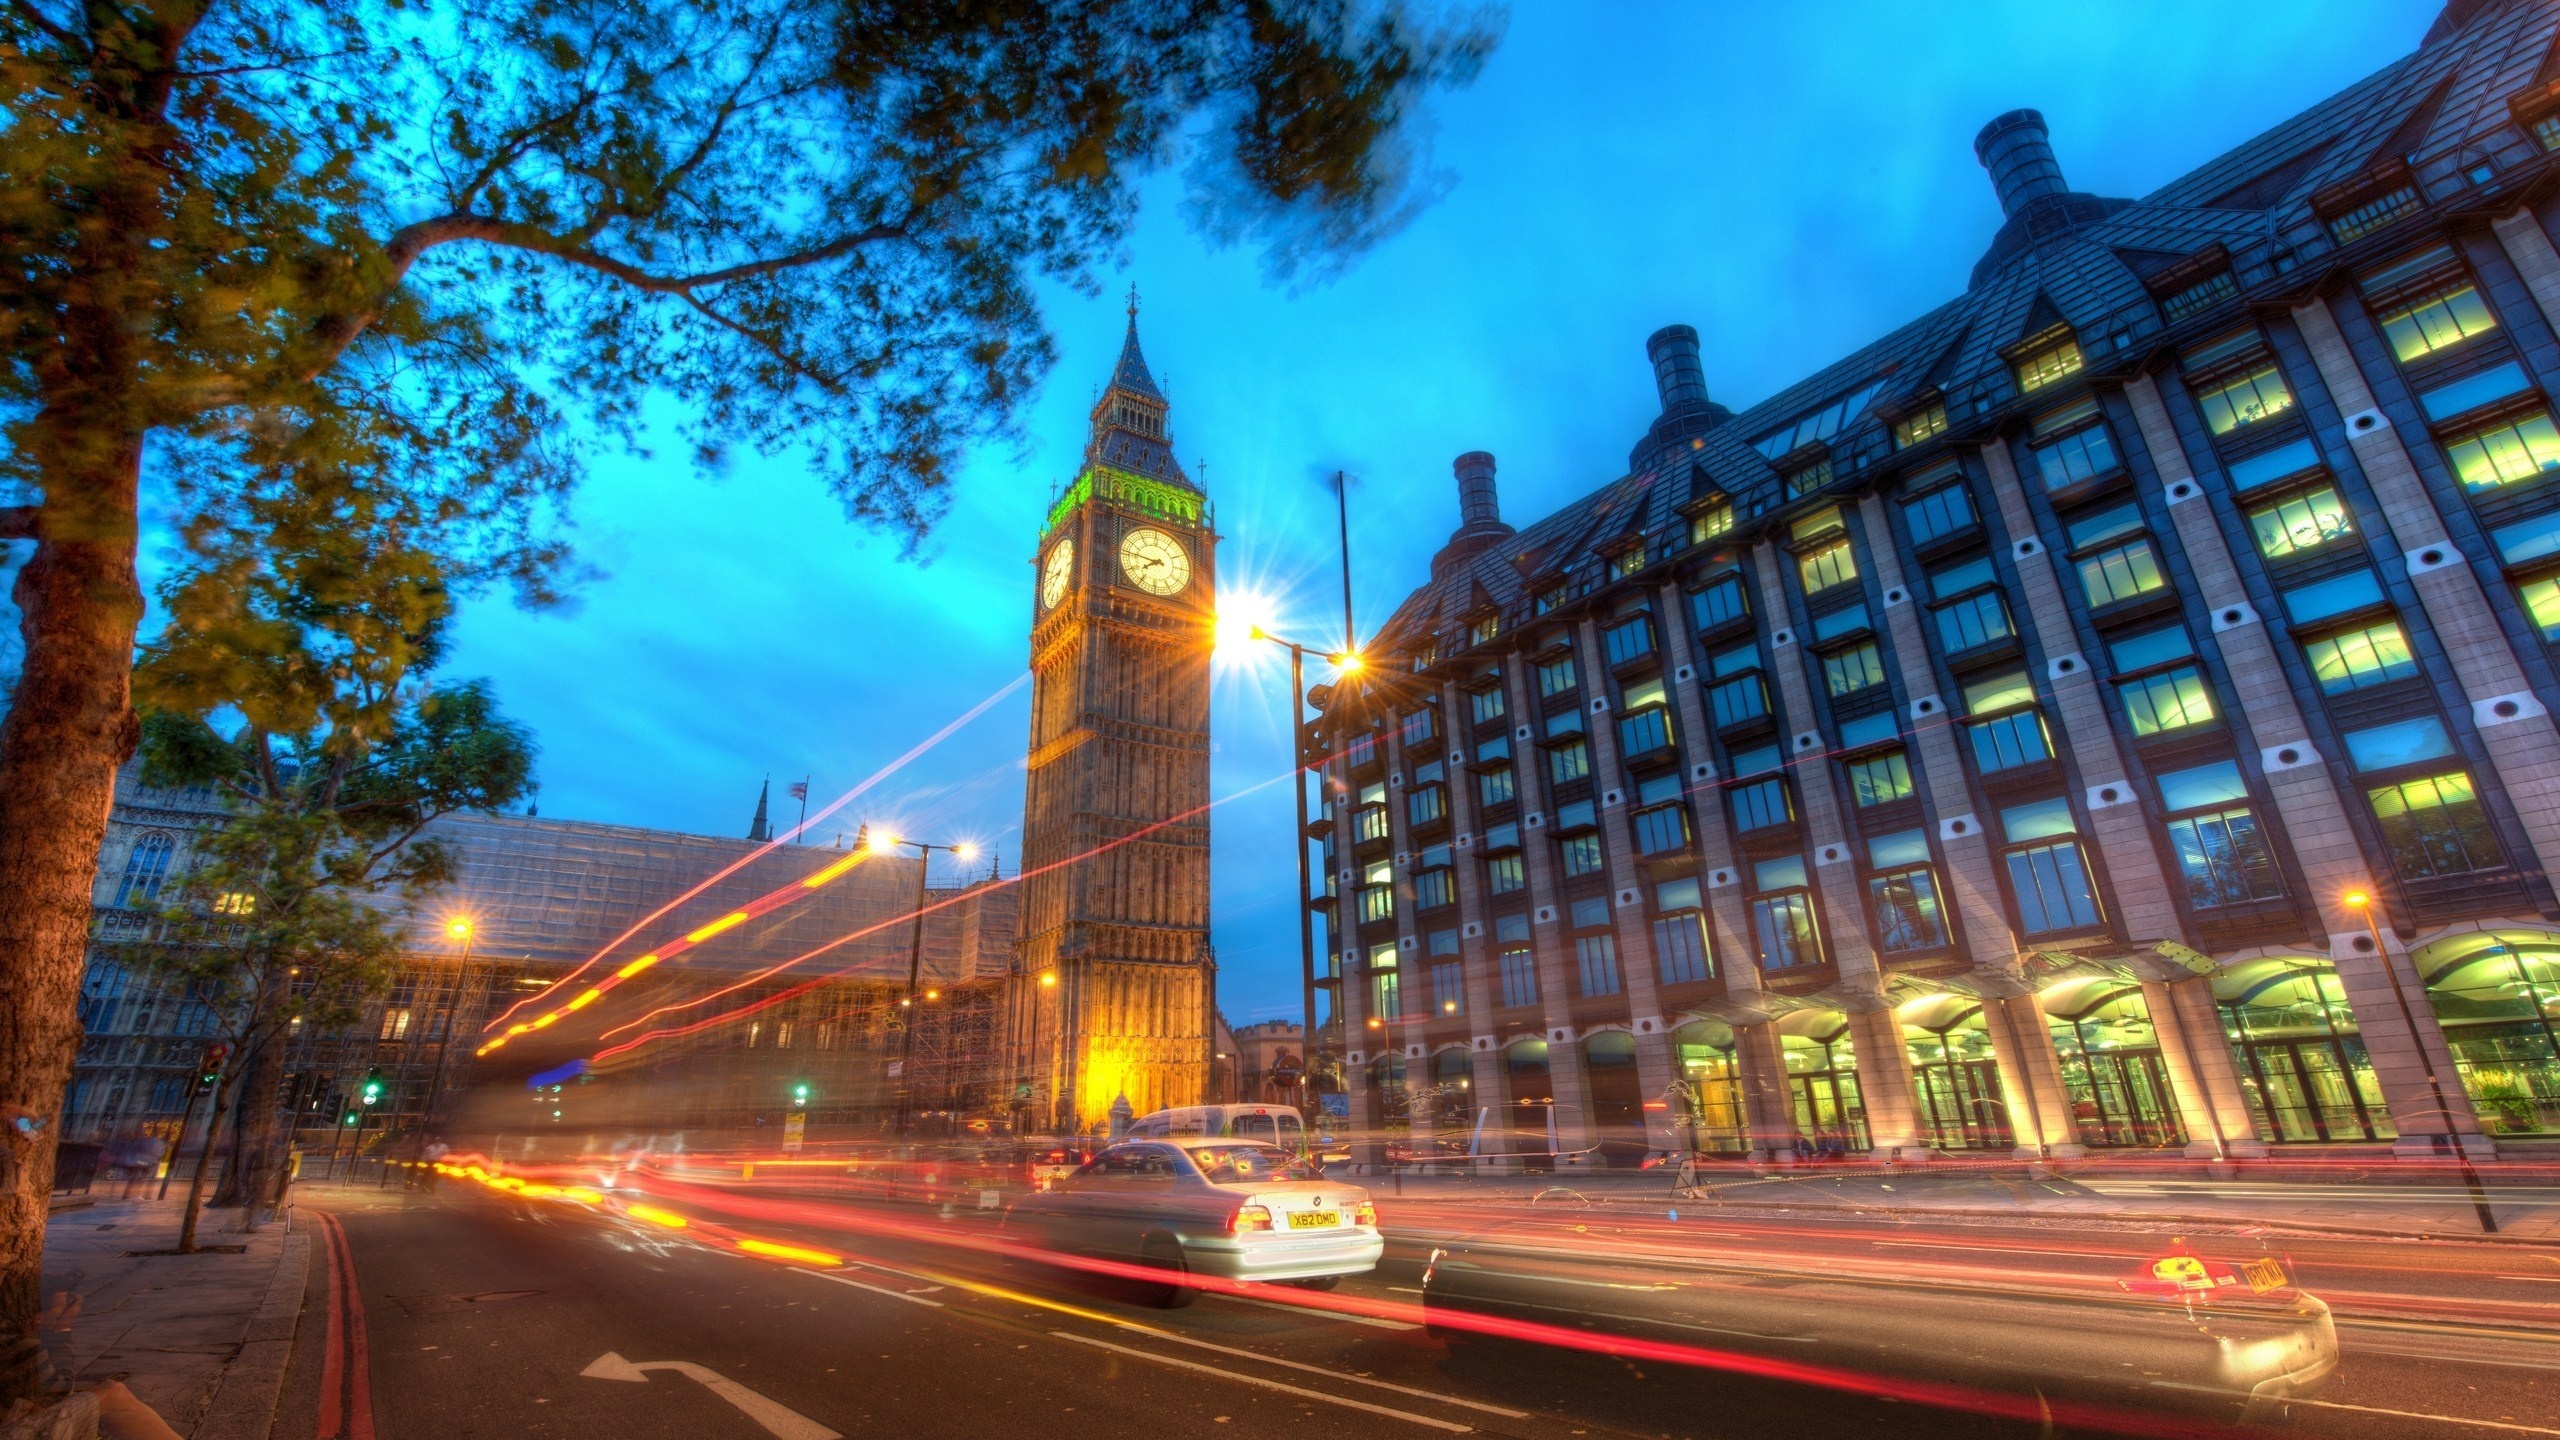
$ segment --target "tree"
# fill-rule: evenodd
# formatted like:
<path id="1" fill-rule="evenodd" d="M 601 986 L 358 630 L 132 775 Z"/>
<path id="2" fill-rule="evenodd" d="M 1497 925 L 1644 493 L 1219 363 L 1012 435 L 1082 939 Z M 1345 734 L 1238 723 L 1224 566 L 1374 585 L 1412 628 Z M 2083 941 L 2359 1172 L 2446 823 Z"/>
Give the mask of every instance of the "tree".
<path id="1" fill-rule="evenodd" d="M 533 790 L 534 744 L 476 681 L 427 689 L 417 680 L 441 658 L 452 601 L 447 575 L 471 568 L 441 513 L 384 470 L 347 459 L 348 448 L 298 431 L 257 452 L 255 474 L 198 514 L 185 537 L 191 561 L 164 586 L 168 626 L 144 651 L 134 679 L 143 702 L 141 754 L 148 784 L 210 787 L 228 803 L 231 820 L 199 842 L 170 912 L 141 958 L 211 1002 L 237 1057 L 215 1110 L 236 1094 L 239 1134 L 221 1201 L 248 1205 L 267 1192 L 277 1158 L 284 1038 L 296 1019 L 327 1027 L 352 1019 L 392 974 L 401 911 L 449 881 L 457 857 L 424 829 L 455 811 L 495 812 L 522 802 Z"/>
<path id="2" fill-rule="evenodd" d="M 1433 193 L 1415 122 L 1433 88 L 1467 80 L 1491 41 L 1485 22 L 1421 14 L 1397 0 L 386 0 L 0 0 L 0 421 L 6 421 L 0 536 L 34 542 L 14 585 L 25 643 L 18 686 L 0 738 L 0 1111 L 0 1400 L 30 1385 L 51 1135 L 77 1039 L 75 1004 L 91 882 L 116 768 L 139 741 L 129 669 L 143 605 L 133 563 L 147 473 L 187 524 L 269 451 L 327 472 L 346 462 L 385 475 L 471 538 L 463 583 L 508 578 L 538 597 L 562 556 L 550 525 L 587 444 L 634 431 L 645 394 L 683 401 L 696 454 L 714 464 L 734 445 L 807 457 L 858 519 L 916 539 L 938 516 L 956 455 L 1011 430 L 1017 406 L 1051 359 L 1033 293 L 1044 278 L 1085 286 L 1127 233 L 1141 176 L 1180 163 L 1194 222 L 1219 241 L 1260 246 L 1275 276 L 1312 275 L 1388 233 Z"/>

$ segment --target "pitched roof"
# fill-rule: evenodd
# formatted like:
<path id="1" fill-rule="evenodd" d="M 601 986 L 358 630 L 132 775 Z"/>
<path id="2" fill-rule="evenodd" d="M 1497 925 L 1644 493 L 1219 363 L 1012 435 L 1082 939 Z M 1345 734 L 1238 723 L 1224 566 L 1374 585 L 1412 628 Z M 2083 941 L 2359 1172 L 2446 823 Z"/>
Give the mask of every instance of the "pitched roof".
<path id="1" fill-rule="evenodd" d="M 2456 0 L 2422 48 L 2135 201 L 2072 194 L 2047 196 L 2010 218 L 1960 296 L 1701 433 L 1639 444 L 1628 473 L 1451 566 L 1409 597 L 1381 629 L 1387 647 L 1417 647 L 1482 605 L 1477 586 L 1506 608 L 1526 598 L 1524 576 L 1567 572 L 1580 585 L 1597 581 L 1596 546 L 1626 533 L 1625 506 L 1642 506 L 1644 527 L 1660 534 L 1684 524 L 1680 506 L 1713 491 L 1730 495 L 1743 518 L 1783 504 L 1781 476 L 1758 443 L 1801 432 L 1800 422 L 1873 385 L 1872 397 L 1824 440 L 1835 474 L 1845 477 L 1895 459 L 1890 418 L 1934 388 L 1957 428 L 2020 403 L 2007 350 L 2054 315 L 2070 326 L 2092 369 L 2128 363 L 2161 341 L 2170 327 L 2144 277 L 2220 245 L 2241 292 L 2313 274 L 2315 259 L 2337 248 L 2312 197 L 2375 173 L 2376 166 L 2403 162 L 2428 201 L 2452 202 L 2478 184 L 2471 169 L 2488 160 L 2501 172 L 2543 162 L 2543 150 L 2516 126 L 2506 99 L 2534 84 L 2553 56 L 2560 0 Z"/>

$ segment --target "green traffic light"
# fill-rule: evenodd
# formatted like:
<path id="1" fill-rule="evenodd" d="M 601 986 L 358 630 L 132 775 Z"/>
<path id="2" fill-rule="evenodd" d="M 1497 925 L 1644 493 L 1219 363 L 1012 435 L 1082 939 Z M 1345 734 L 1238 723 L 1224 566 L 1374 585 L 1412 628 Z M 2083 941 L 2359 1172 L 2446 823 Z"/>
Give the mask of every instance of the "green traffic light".
<path id="1" fill-rule="evenodd" d="M 809 1098 L 810 1086 L 805 1083 L 795 1084 L 793 1092 L 795 1103 L 805 1104 Z"/>

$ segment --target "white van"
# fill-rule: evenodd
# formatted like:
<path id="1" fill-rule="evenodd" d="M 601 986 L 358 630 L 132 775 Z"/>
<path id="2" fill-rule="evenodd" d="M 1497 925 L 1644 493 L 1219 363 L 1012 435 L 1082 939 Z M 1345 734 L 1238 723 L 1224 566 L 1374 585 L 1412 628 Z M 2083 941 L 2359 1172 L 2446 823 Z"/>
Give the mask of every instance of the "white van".
<path id="1" fill-rule="evenodd" d="M 1134 1139 L 1160 1139 L 1178 1137 L 1228 1138 L 1259 1141 L 1302 1152 L 1307 1140 L 1303 1119 L 1293 1107 L 1252 1104 L 1230 1104 L 1179 1107 L 1153 1112 L 1133 1122 L 1127 1137 Z"/>

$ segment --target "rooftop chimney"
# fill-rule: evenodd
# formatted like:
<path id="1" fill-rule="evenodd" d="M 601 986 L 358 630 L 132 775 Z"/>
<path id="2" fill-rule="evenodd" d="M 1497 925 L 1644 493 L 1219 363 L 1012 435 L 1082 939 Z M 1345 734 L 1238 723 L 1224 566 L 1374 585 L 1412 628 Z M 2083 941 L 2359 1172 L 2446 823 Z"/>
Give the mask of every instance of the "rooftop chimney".
<path id="1" fill-rule="evenodd" d="M 1656 331 L 1647 341 L 1647 351 L 1654 368 L 1662 412 L 1669 413 L 1688 405 L 1705 405 L 1709 398 L 1700 357 L 1699 338 L 1695 328 L 1684 324 L 1673 324 Z"/>
<path id="2" fill-rule="evenodd" d="M 1462 522 L 1459 535 L 1495 530 L 1508 531 L 1500 521 L 1495 477 L 1496 459 L 1490 452 L 1474 451 L 1457 456 L 1453 466 L 1459 489 Z"/>
<path id="3" fill-rule="evenodd" d="M 1462 523 L 1431 563 L 1435 579 L 1454 566 L 1517 533 L 1499 518 L 1495 476 L 1495 458 L 1490 452 L 1476 451 L 1459 455 L 1452 466 L 1458 483 Z"/>
<path id="4" fill-rule="evenodd" d="M 2031 202 L 2047 195 L 2063 195 L 2067 190 L 2060 166 L 2052 151 L 2044 117 L 2035 109 L 2019 109 L 2000 115 L 1983 127 L 1973 144 L 1977 158 L 1990 173 L 2005 216 L 2015 216 Z"/>

